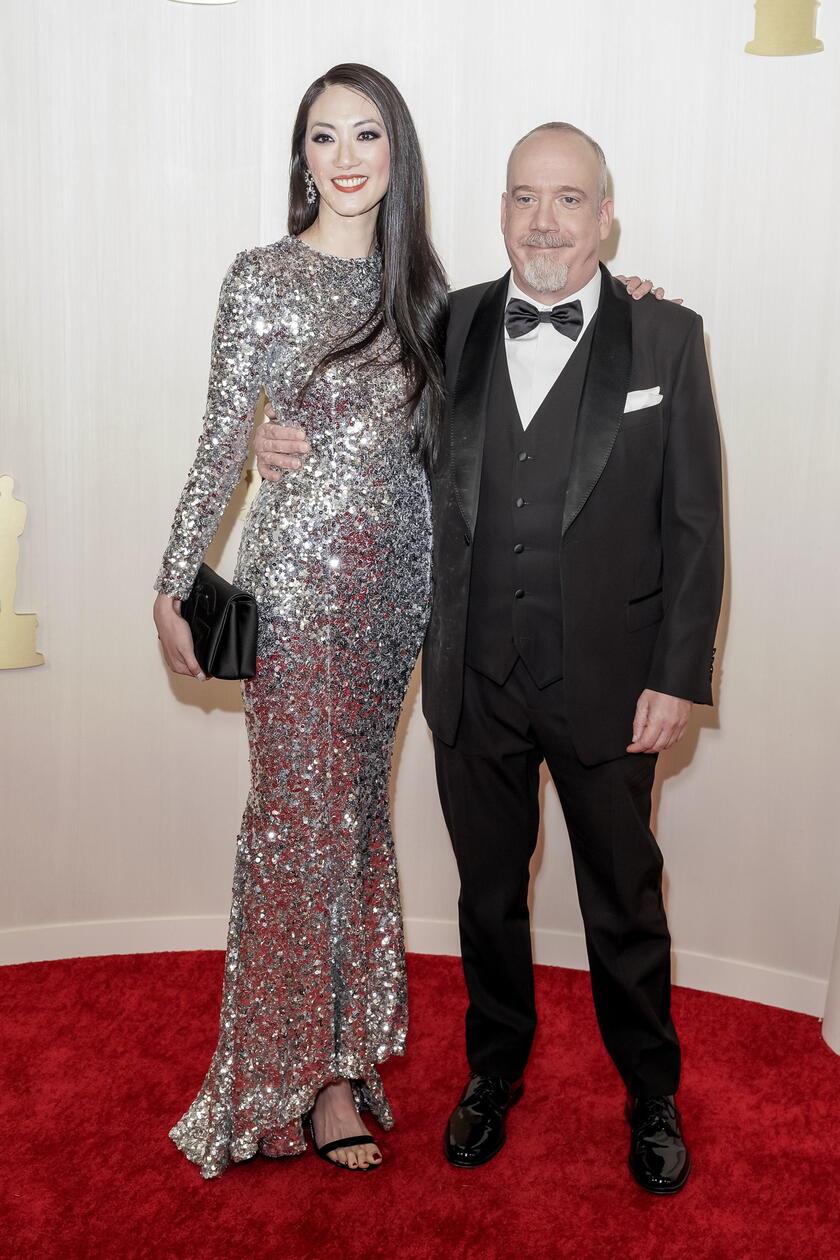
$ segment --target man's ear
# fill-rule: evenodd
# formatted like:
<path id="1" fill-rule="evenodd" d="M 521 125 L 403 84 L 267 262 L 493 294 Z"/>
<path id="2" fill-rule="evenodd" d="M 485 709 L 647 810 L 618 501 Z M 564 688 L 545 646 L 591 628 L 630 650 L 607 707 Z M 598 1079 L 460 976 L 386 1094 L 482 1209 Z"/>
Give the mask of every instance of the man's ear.
<path id="1" fill-rule="evenodd" d="M 506 191 L 501 194 L 500 223 L 502 233 L 504 233 L 507 213 L 507 199 L 508 195 Z"/>
<path id="2" fill-rule="evenodd" d="M 598 214 L 600 239 L 604 240 L 609 236 L 613 221 L 613 203 L 612 199 L 606 198 L 602 201 Z"/>

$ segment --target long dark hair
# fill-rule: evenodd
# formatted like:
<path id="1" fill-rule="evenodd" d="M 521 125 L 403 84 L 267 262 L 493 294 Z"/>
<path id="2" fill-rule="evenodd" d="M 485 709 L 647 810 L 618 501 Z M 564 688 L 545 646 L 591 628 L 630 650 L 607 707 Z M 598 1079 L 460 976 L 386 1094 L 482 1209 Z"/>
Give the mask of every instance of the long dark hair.
<path id="1" fill-rule="evenodd" d="M 427 461 L 433 457 L 444 403 L 443 349 L 447 314 L 447 279 L 427 231 L 424 179 L 421 154 L 415 127 L 403 97 L 388 77 L 365 65 L 350 63 L 335 66 L 311 84 L 301 100 L 293 129 L 290 174 L 288 232 L 296 237 L 316 220 L 319 202 L 307 203 L 305 143 L 308 114 L 314 102 L 330 85 L 342 85 L 370 99 L 381 115 L 390 144 L 390 173 L 388 189 L 380 205 L 375 231 L 382 261 L 382 280 L 379 300 L 371 316 L 319 362 L 310 381 L 332 363 L 369 349 L 384 328 L 397 342 L 397 357 L 408 379 L 406 404 L 415 421 L 416 447 Z"/>

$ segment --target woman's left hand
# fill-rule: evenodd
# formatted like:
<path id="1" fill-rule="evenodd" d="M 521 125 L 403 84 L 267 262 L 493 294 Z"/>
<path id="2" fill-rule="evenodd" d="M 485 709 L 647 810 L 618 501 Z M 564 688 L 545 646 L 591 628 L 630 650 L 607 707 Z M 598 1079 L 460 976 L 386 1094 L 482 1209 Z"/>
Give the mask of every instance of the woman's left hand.
<path id="1" fill-rule="evenodd" d="M 660 287 L 654 289 L 652 281 L 648 279 L 643 280 L 636 276 L 628 277 L 618 274 L 615 278 L 626 286 L 627 291 L 630 296 L 637 300 L 652 292 L 655 297 L 660 300 L 664 299 L 665 295 L 664 289 Z M 682 304 L 684 299 L 668 299 L 677 304 Z"/>

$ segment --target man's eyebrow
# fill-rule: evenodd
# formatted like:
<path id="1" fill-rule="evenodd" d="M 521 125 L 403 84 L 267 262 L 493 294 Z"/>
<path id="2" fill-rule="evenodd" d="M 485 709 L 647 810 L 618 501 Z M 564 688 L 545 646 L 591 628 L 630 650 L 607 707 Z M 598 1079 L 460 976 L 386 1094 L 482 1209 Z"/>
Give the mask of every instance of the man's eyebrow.
<path id="1" fill-rule="evenodd" d="M 350 126 L 355 128 L 367 125 L 371 125 L 381 126 L 377 119 L 366 119 L 350 124 Z M 335 130 L 334 124 L 316 121 L 311 124 L 312 127 L 323 127 L 331 130 Z"/>
<path id="2" fill-rule="evenodd" d="M 568 185 L 560 185 L 552 188 L 551 191 L 558 193 L 574 193 L 582 197 L 587 197 L 586 191 L 576 186 Z M 533 192 L 536 190 L 532 186 L 525 184 L 521 184 L 513 187 L 510 191 L 512 195 L 520 191 Z"/>

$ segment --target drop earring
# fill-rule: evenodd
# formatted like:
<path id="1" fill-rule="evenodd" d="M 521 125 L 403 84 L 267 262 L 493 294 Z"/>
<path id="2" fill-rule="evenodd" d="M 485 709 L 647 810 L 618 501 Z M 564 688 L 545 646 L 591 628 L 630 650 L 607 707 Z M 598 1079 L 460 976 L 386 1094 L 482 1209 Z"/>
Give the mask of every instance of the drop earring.
<path id="1" fill-rule="evenodd" d="M 314 180 L 310 170 L 307 168 L 304 173 L 304 178 L 306 193 L 306 200 L 309 206 L 313 206 L 316 202 L 318 195 Z"/>

